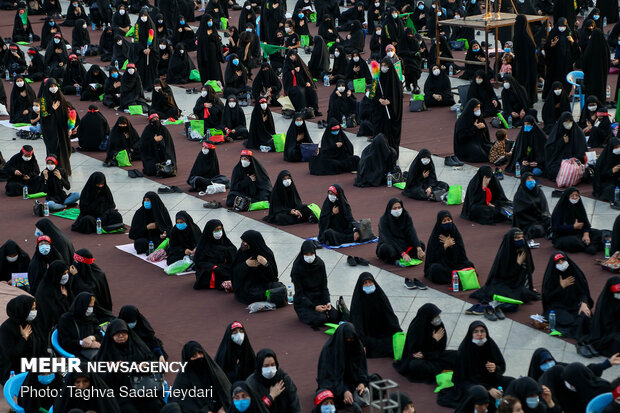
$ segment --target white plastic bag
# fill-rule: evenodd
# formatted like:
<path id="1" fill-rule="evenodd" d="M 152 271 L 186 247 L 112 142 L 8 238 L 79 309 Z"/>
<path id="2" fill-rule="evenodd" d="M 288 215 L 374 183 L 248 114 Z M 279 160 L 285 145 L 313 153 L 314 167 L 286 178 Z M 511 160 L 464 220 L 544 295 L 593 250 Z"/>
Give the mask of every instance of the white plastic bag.
<path id="1" fill-rule="evenodd" d="M 210 195 L 213 194 L 226 192 L 226 187 L 224 184 L 214 183 L 206 187 L 206 193 Z"/>
<path id="2" fill-rule="evenodd" d="M 276 305 L 270 302 L 266 301 L 261 301 L 259 302 L 255 302 L 249 305 L 247 308 L 248 309 L 250 314 L 252 313 L 268 311 L 272 311 L 276 309 Z"/>

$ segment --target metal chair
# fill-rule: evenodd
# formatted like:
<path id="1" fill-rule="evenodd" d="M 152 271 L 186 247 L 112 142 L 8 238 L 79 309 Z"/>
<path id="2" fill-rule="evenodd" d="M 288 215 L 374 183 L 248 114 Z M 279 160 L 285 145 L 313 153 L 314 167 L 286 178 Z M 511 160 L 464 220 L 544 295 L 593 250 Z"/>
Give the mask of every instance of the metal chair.
<path id="1" fill-rule="evenodd" d="M 29 372 L 24 372 L 9 378 L 9 380 L 5 383 L 3 391 L 5 398 L 11 409 L 18 413 L 25 413 L 25 410 L 17 404 L 13 398 L 18 396 L 22 385 L 28 373 Z"/>
<path id="2" fill-rule="evenodd" d="M 573 95 L 571 103 L 571 111 L 572 113 L 575 98 L 579 95 L 580 103 L 580 110 L 583 110 L 585 103 L 585 95 L 583 94 L 581 82 L 583 81 L 584 77 L 584 73 L 581 71 L 573 71 L 566 74 L 566 79 L 568 83 L 575 87 L 575 92 Z"/>

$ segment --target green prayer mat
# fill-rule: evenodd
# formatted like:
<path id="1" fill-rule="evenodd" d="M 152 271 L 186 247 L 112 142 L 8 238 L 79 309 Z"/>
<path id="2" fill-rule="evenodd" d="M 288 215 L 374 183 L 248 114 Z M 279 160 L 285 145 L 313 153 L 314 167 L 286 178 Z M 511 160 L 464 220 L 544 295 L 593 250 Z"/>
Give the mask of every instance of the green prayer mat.
<path id="1" fill-rule="evenodd" d="M 403 190 L 404 190 L 406 186 L 406 182 L 399 182 L 397 183 L 393 183 L 393 187 Z"/>
<path id="2" fill-rule="evenodd" d="M 279 134 L 274 134 L 273 136 L 274 148 L 276 152 L 283 152 L 284 150 L 285 144 L 286 134 L 281 133 Z"/>
<path id="3" fill-rule="evenodd" d="M 45 197 L 47 194 L 44 192 L 40 192 L 36 193 L 30 194 L 28 196 L 28 199 L 33 199 Z"/>
<path id="4" fill-rule="evenodd" d="M 402 258 L 400 258 L 399 261 L 399 265 L 403 267 L 417 266 L 418 265 L 422 263 L 423 261 L 416 259 L 412 258 L 411 261 L 408 262 L 406 261 Z"/>
<path id="5" fill-rule="evenodd" d="M 71 220 L 76 220 L 80 214 L 80 210 L 76 208 L 69 208 L 67 209 L 52 213 L 52 215 Z"/>
<path id="6" fill-rule="evenodd" d="M 269 201 L 258 201 L 260 202 L 255 202 L 250 204 L 249 211 L 253 211 L 269 209 Z"/>
<path id="7" fill-rule="evenodd" d="M 129 114 L 132 115 L 142 115 L 143 113 L 143 109 L 142 105 L 130 105 L 129 107 L 128 105 Z"/>

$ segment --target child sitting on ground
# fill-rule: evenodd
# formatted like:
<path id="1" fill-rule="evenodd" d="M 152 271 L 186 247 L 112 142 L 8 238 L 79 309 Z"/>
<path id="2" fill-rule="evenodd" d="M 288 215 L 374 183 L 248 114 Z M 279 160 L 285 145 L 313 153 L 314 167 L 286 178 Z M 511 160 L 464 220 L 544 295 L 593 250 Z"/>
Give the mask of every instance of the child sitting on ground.
<path id="1" fill-rule="evenodd" d="M 40 120 L 40 106 L 39 99 L 35 99 L 33 102 L 33 110 L 31 113 L 31 117 L 30 121 L 31 125 L 29 129 L 30 129 L 30 132 L 39 133 L 41 133 Z"/>
<path id="2" fill-rule="evenodd" d="M 512 152 L 507 151 L 511 149 L 511 142 L 506 139 L 507 133 L 505 129 L 500 129 L 496 131 L 496 140 L 493 145 L 490 151 L 489 156 L 489 161 L 496 166 L 502 166 L 506 164 L 513 153 Z"/>

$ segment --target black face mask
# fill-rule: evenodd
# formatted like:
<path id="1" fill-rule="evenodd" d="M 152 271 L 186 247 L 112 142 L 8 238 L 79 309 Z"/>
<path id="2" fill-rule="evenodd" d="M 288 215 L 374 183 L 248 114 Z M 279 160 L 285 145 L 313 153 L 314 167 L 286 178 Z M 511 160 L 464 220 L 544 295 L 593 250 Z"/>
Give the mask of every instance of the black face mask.
<path id="1" fill-rule="evenodd" d="M 250 249 L 249 245 L 245 244 L 242 244 L 239 248 L 239 250 L 244 251 L 248 251 Z"/>
<path id="2" fill-rule="evenodd" d="M 150 124 L 153 128 L 157 129 L 160 124 L 160 122 L 158 121 L 151 121 Z"/>

